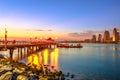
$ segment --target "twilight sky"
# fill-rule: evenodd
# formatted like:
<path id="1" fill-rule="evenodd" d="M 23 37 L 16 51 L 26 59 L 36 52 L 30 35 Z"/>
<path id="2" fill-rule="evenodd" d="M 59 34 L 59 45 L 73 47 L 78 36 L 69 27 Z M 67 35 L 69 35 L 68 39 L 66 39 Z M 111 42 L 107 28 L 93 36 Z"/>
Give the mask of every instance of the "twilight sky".
<path id="1" fill-rule="evenodd" d="M 120 0 L 0 0 L 0 37 L 3 37 L 4 35 L 4 29 L 3 25 L 5 24 L 9 25 L 7 26 L 8 34 L 8 38 L 26 38 L 38 36 L 40 38 L 45 38 L 50 37 L 67 40 L 67 39 L 76 40 L 82 40 L 88 38 L 92 38 L 90 37 L 94 34 L 98 35 L 98 33 L 103 33 L 105 29 L 106 30 L 112 31 L 114 27 L 116 27 L 120 29 Z"/>

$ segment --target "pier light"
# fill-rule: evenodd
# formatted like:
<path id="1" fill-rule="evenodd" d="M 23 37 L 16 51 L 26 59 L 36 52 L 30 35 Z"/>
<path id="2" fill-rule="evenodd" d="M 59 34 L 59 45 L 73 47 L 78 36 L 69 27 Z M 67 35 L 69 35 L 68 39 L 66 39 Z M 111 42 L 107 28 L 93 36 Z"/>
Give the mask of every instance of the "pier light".
<path id="1" fill-rule="evenodd" d="M 4 25 L 5 31 L 5 48 L 6 50 L 7 42 L 7 24 Z"/>

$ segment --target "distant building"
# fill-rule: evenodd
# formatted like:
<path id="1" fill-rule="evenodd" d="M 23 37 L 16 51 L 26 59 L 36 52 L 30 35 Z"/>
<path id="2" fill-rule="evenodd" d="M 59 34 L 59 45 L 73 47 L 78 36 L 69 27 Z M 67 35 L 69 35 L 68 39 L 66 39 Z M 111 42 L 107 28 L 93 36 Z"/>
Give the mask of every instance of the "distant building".
<path id="1" fill-rule="evenodd" d="M 107 43 L 111 42 L 110 38 L 110 34 L 109 31 L 106 30 L 104 33 L 104 42 Z"/>
<path id="2" fill-rule="evenodd" d="M 96 41 L 96 35 L 93 35 L 92 38 L 92 42 L 95 43 Z"/>
<path id="3" fill-rule="evenodd" d="M 113 33 L 112 41 L 115 42 L 119 42 L 119 30 L 116 28 L 114 28 Z"/>
<path id="4" fill-rule="evenodd" d="M 89 43 L 92 41 L 89 39 L 85 39 L 84 42 Z"/>
<path id="5" fill-rule="evenodd" d="M 110 39 L 111 43 L 113 39 L 111 36 Z"/>
<path id="6" fill-rule="evenodd" d="M 101 43 L 102 41 L 102 35 L 100 33 L 98 36 L 98 42 Z"/>

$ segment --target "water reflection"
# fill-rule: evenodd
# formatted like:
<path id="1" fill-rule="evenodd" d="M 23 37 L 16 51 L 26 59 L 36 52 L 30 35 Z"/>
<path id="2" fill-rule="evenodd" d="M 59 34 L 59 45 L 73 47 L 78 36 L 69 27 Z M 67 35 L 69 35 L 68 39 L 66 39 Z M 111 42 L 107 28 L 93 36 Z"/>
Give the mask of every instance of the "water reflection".
<path id="1" fill-rule="evenodd" d="M 58 66 L 58 61 L 59 63 L 58 58 L 59 58 L 58 55 L 58 48 L 56 48 L 51 54 L 51 59 L 50 63 L 51 61 L 51 66 L 53 66 L 57 69 L 59 69 Z"/>
<path id="2" fill-rule="evenodd" d="M 42 64 L 43 62 L 42 63 L 42 58 L 41 51 L 38 55 L 39 59 L 39 63 Z"/>
<path id="3" fill-rule="evenodd" d="M 46 50 L 45 49 L 43 53 L 44 55 L 44 65 L 48 65 L 48 49 L 47 49 Z"/>
<path id="4" fill-rule="evenodd" d="M 47 65 L 54 66 L 55 69 L 59 70 L 58 63 L 59 56 L 58 55 L 58 48 L 55 49 L 51 51 L 47 49 L 43 50 L 44 51 L 37 53 L 39 54 L 31 54 L 27 59 L 27 64 L 31 65 L 32 67 L 34 65 L 38 68 L 40 68 L 40 65 Z"/>
<path id="5" fill-rule="evenodd" d="M 113 51 L 118 50 L 118 46 L 117 45 L 113 45 L 112 48 Z"/>

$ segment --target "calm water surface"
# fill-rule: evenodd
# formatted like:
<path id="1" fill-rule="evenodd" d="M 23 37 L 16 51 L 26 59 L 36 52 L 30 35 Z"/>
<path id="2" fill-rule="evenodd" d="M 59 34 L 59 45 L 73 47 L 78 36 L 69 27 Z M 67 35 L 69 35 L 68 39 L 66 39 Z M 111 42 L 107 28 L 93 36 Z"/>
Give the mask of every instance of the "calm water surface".
<path id="1" fill-rule="evenodd" d="M 83 48 L 58 48 L 50 50 L 46 49 L 42 51 L 38 52 L 34 54 L 32 54 L 26 58 L 25 59 L 26 55 L 27 54 L 23 55 L 22 61 L 20 58 L 20 62 L 21 61 L 25 63 L 32 63 L 38 65 L 38 68 L 40 64 L 44 64 L 48 65 L 55 66 L 55 69 L 61 70 L 66 73 L 69 72 L 76 75 L 75 78 L 78 80 L 82 79 L 94 80 L 120 80 L 120 45 L 118 44 L 82 44 L 83 46 Z M 14 55 L 14 59 L 16 59 L 16 58 Z M 19 54 L 13 54 L 16 55 L 16 56 Z"/>
<path id="2" fill-rule="evenodd" d="M 102 80 L 100 79 L 111 80 L 120 80 L 120 45 L 116 44 L 82 44 L 83 46 L 83 48 L 79 49 L 75 48 L 71 49 L 59 49 L 59 65 L 60 69 L 64 71 L 69 72 L 75 73 L 79 75 L 79 78 L 86 79 L 98 79 Z"/>

